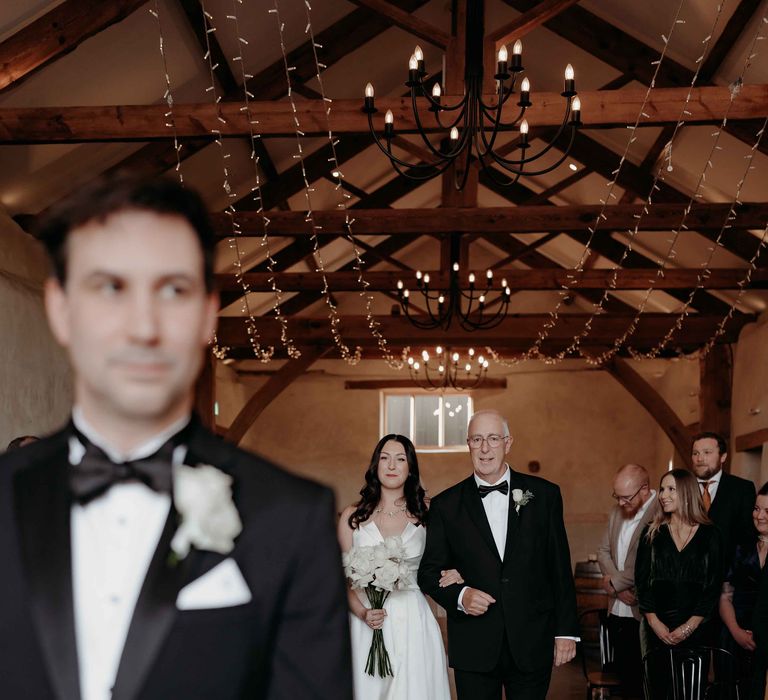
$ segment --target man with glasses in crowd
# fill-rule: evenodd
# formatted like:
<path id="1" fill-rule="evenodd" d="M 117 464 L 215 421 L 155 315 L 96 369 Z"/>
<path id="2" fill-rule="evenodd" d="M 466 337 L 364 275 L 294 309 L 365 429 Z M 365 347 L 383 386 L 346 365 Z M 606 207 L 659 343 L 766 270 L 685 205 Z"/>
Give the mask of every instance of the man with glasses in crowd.
<path id="1" fill-rule="evenodd" d="M 623 687 L 622 697 L 641 697 L 641 654 L 639 640 L 639 623 L 641 618 L 635 594 L 634 579 L 635 561 L 639 539 L 644 528 L 653 518 L 657 505 L 655 490 L 650 489 L 648 471 L 642 466 L 630 463 L 623 466 L 618 470 L 614 479 L 612 496 L 617 503 L 613 509 L 598 552 L 598 560 L 603 576 L 603 587 L 612 599 L 609 607 L 608 628 L 613 637 L 614 663 Z"/>
<path id="2" fill-rule="evenodd" d="M 498 700 L 503 686 L 508 700 L 545 700 L 553 665 L 565 664 L 574 657 L 578 632 L 575 593 L 568 542 L 563 522 L 563 506 L 559 488 L 546 480 L 511 470 L 505 459 L 513 443 L 507 423 L 497 411 L 486 410 L 475 413 L 469 422 L 468 441 L 474 474 L 431 499 L 426 547 L 418 574 L 419 587 L 447 610 L 449 661 L 454 669 L 458 700 Z M 457 568 L 466 584 L 439 585 L 442 570 Z"/>

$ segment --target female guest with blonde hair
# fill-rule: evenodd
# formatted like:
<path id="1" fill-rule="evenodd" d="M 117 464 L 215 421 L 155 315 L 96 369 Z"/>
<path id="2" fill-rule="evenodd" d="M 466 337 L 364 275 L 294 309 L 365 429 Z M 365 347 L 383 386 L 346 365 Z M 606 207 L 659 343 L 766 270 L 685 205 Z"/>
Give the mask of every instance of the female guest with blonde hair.
<path id="1" fill-rule="evenodd" d="M 722 571 L 722 546 L 719 532 L 704 512 L 696 477 L 685 469 L 673 469 L 662 477 L 658 494 L 660 509 L 641 537 L 636 560 L 635 581 L 640 612 L 644 618 L 641 625 L 641 647 L 644 657 L 649 651 L 666 646 L 704 646 L 710 637 L 705 624 L 713 614 L 719 599 Z M 652 699 L 663 700 L 673 689 L 665 666 L 648 668 Z"/>

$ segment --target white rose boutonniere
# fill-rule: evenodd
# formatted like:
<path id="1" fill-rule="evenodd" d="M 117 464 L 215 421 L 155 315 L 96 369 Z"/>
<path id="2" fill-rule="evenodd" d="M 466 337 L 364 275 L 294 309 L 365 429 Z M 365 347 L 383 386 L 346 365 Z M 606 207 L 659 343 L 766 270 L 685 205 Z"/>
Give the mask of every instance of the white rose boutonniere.
<path id="1" fill-rule="evenodd" d="M 171 543 L 171 550 L 179 560 L 185 558 L 192 546 L 200 550 L 212 551 L 226 555 L 234 548 L 234 540 L 242 529 L 242 523 L 232 499 L 232 477 L 212 466 L 202 464 L 195 467 L 179 465 L 174 468 L 174 501 L 176 509 L 181 517 L 181 521 Z"/>
<path id="2" fill-rule="evenodd" d="M 511 493 L 513 501 L 515 505 L 515 511 L 519 514 L 521 507 L 526 505 L 528 502 L 534 498 L 534 494 L 530 490 L 526 490 L 524 493 L 522 489 L 513 489 Z"/>

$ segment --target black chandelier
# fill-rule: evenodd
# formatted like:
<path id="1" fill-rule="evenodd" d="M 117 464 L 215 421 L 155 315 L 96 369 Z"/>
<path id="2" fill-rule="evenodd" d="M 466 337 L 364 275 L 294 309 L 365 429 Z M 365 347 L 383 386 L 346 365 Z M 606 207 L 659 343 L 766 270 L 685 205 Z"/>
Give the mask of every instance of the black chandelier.
<path id="1" fill-rule="evenodd" d="M 495 105 L 483 101 L 483 76 L 484 0 L 474 0 L 468 4 L 466 20 L 465 79 L 464 95 L 456 104 L 443 104 L 441 84 L 435 80 L 428 90 L 429 79 L 421 47 L 417 46 L 410 59 L 407 86 L 410 90 L 413 114 L 418 133 L 433 159 L 429 162 L 409 163 L 399 158 L 392 152 L 392 143 L 395 133 L 393 112 L 387 109 L 382 142 L 373 127 L 373 114 L 377 112 L 374 102 L 374 89 L 371 83 L 366 84 L 363 110 L 368 116 L 369 127 L 376 144 L 388 157 L 399 174 L 413 181 L 428 180 L 442 173 L 461 156 L 473 152 L 484 172 L 499 186 L 511 186 L 523 175 L 536 176 L 550 172 L 562 164 L 567 157 L 581 122 L 581 104 L 575 89 L 574 71 L 570 64 L 566 67 L 564 89 L 565 106 L 563 121 L 551 142 L 535 154 L 527 155 L 529 147 L 529 122 L 523 117 L 532 103 L 530 99 L 530 82 L 527 77 L 522 80 L 517 105 L 521 110 L 512 122 L 502 122 L 502 109 L 514 94 L 517 80 L 522 70 L 522 42 L 518 40 L 514 43 L 511 64 L 506 46 L 499 50 L 495 77 L 497 87 Z M 447 132 L 448 138 L 442 138 L 437 148 L 428 138 L 422 123 L 417 98 L 425 98 L 439 126 Z M 520 159 L 505 158 L 496 148 L 496 139 L 501 132 L 519 131 Z M 548 153 L 567 130 L 570 136 L 561 158 L 548 167 L 526 171 L 527 166 Z M 466 185 L 469 169 L 468 164 L 454 174 L 454 186 L 460 190 Z M 512 176 L 501 179 L 491 165 L 497 165 Z M 444 123 L 442 119 L 455 115 L 452 121 Z"/>
<path id="2" fill-rule="evenodd" d="M 426 349 L 422 351 L 420 359 L 409 356 L 407 362 L 411 380 L 420 387 L 428 390 L 459 389 L 471 389 L 478 388 L 486 377 L 489 363 L 482 355 L 477 355 L 473 348 L 469 348 L 464 359 L 459 353 L 438 345 L 435 349 L 433 357 Z"/>
<path id="3" fill-rule="evenodd" d="M 396 290 L 402 311 L 411 324 L 422 330 L 442 329 L 447 330 L 455 320 L 463 330 L 470 331 L 491 329 L 499 325 L 507 315 L 511 299 L 511 291 L 506 280 L 496 281 L 492 269 L 487 269 L 479 282 L 474 272 L 468 272 L 464 286 L 460 278 L 460 234 L 450 233 L 450 273 L 448 287 L 443 289 L 433 287 L 429 273 L 415 272 L 415 289 L 412 293 L 402 280 L 398 280 Z"/>

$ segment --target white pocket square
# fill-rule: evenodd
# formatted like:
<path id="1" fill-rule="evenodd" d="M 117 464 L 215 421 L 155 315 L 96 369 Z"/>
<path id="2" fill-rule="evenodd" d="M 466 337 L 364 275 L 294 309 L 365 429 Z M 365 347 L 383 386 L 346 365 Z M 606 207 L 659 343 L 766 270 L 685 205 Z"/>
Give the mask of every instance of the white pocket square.
<path id="1" fill-rule="evenodd" d="M 237 606 L 250 602 L 252 598 L 250 590 L 241 572 L 234 559 L 228 558 L 201 576 L 184 587 L 177 596 L 176 607 L 180 610 L 209 609 Z"/>

